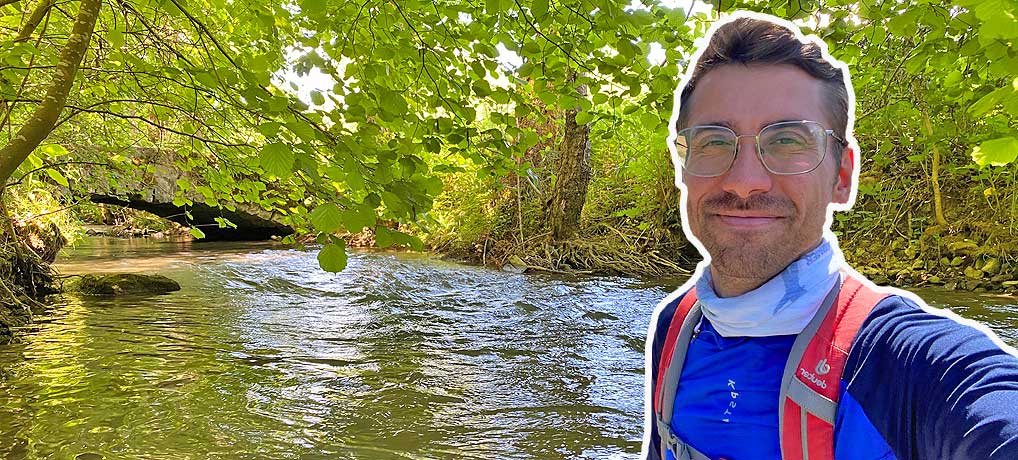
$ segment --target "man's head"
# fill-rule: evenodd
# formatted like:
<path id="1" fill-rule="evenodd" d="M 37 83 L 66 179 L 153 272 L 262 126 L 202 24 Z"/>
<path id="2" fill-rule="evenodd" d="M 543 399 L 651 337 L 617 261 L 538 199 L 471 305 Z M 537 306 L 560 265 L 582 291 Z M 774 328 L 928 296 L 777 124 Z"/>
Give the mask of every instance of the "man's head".
<path id="1" fill-rule="evenodd" d="M 819 42 L 802 41 L 794 31 L 771 20 L 748 17 L 739 17 L 716 28 L 706 47 L 698 57 L 690 75 L 683 83 L 680 99 L 678 118 L 675 123 L 677 131 L 687 127 L 691 108 L 689 100 L 700 79 L 711 70 L 728 65 L 741 64 L 745 66 L 756 65 L 790 65 L 800 69 L 822 82 L 824 89 L 824 105 L 833 130 L 844 140 L 848 129 L 850 103 L 845 74 L 824 56 L 824 51 Z"/>
<path id="2" fill-rule="evenodd" d="M 829 227 L 830 203 L 848 204 L 852 197 L 854 159 L 849 146 L 852 102 L 846 71 L 835 65 L 820 44 L 805 41 L 797 32 L 781 24 L 764 19 L 742 17 L 718 26 L 678 93 L 678 113 L 674 115 L 670 147 L 677 169 L 681 169 L 685 232 L 710 255 L 712 275 L 729 286 L 714 286 L 722 296 L 740 294 L 765 282 L 819 243 L 824 230 Z M 795 144 L 794 155 L 785 154 L 789 144 Z"/>

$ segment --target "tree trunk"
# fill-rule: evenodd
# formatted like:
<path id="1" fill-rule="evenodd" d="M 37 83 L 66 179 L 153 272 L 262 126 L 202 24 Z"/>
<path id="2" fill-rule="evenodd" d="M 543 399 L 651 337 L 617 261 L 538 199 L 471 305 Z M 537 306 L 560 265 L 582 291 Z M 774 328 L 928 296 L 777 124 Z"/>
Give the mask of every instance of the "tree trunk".
<path id="1" fill-rule="evenodd" d="M 3 186 L 19 166 L 44 139 L 49 135 L 66 103 L 67 96 L 74 83 L 76 72 L 88 48 L 93 30 L 100 10 L 101 0 L 82 0 L 68 40 L 61 53 L 53 79 L 42 101 L 31 116 L 17 132 L 7 145 L 0 149 L 0 186 Z"/>
<path id="2" fill-rule="evenodd" d="M 931 178 L 933 197 L 935 220 L 938 225 L 945 226 L 948 224 L 944 214 L 941 190 L 939 181 L 940 159 L 940 153 L 936 142 L 931 141 L 932 155 L 932 159 Z M 927 136 L 932 138 L 933 134 L 932 124 L 928 113 L 924 111 L 924 123 Z"/>
<path id="3" fill-rule="evenodd" d="M 580 217 L 586 198 L 587 188 L 591 178 L 590 149 L 590 125 L 578 125 L 576 121 L 577 109 L 571 109 L 566 112 L 563 142 L 560 149 L 556 173 L 556 179 L 549 205 L 549 222 L 552 240 L 559 241 L 567 239 L 574 235 L 579 227 Z M 577 89 L 581 96 L 587 96 L 587 86 L 581 84 Z"/>

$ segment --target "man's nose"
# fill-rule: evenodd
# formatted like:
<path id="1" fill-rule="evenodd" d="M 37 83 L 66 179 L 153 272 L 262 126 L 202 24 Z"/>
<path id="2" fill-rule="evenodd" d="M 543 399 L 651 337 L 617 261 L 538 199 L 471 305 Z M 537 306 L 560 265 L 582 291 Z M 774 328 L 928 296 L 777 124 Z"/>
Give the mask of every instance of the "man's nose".
<path id="1" fill-rule="evenodd" d="M 725 190 L 742 198 L 746 198 L 757 193 L 764 193 L 770 190 L 772 186 L 772 176 L 762 163 L 757 153 L 756 139 L 752 136 L 745 136 L 740 138 L 737 144 L 737 153 L 734 161 L 730 169 L 723 177 L 721 186 Z"/>

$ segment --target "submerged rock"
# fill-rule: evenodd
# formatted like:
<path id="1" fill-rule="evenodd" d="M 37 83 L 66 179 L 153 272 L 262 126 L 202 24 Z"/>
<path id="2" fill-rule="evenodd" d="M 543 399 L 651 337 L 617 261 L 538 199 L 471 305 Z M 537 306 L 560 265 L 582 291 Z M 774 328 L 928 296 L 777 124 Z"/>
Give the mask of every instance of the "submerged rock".
<path id="1" fill-rule="evenodd" d="M 65 291 L 96 296 L 131 296 L 161 294 L 181 290 L 180 286 L 176 281 L 161 275 L 127 274 L 85 275 L 67 285 Z"/>

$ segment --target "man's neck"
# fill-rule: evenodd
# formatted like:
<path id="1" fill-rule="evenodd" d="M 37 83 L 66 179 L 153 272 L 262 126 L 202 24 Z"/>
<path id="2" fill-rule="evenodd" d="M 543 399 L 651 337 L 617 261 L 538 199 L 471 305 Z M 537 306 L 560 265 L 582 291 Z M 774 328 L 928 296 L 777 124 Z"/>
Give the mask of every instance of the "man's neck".
<path id="1" fill-rule="evenodd" d="M 750 277 L 729 276 L 713 268 L 715 267 L 710 267 L 713 287 L 718 297 L 727 298 L 741 295 L 751 291 L 761 286 L 780 272 L 780 270 L 767 278 Z"/>
<path id="2" fill-rule="evenodd" d="M 729 269 L 719 269 L 712 263 L 710 267 L 713 288 L 718 297 L 725 298 L 739 296 L 758 288 L 779 274 L 806 254 L 817 248 L 823 242 L 822 238 L 787 263 L 771 271 L 749 275 L 743 271 L 744 267 L 726 267 Z"/>

